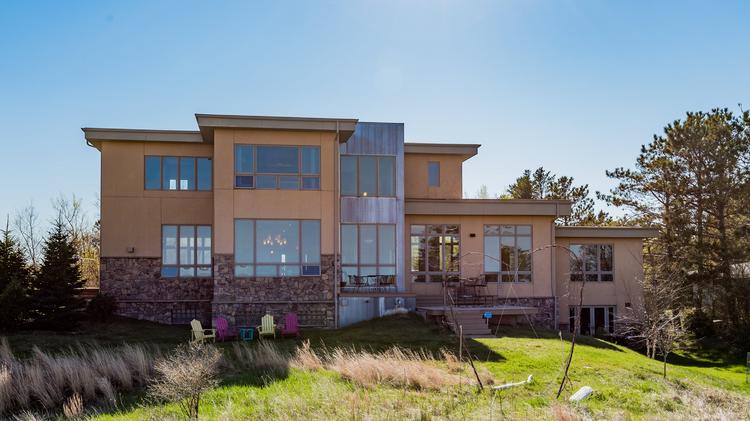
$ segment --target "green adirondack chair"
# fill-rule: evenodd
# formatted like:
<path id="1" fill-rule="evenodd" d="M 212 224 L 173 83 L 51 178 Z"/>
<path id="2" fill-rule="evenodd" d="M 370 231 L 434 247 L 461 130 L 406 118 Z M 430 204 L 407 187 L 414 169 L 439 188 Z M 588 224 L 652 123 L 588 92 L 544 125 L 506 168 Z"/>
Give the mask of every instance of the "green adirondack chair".
<path id="1" fill-rule="evenodd" d="M 194 319 L 190 322 L 192 330 L 192 336 L 191 343 L 204 343 L 208 338 L 215 342 L 216 336 L 216 329 L 203 329 L 200 321 Z"/>
<path id="2" fill-rule="evenodd" d="M 261 325 L 257 327 L 259 335 L 261 339 L 265 336 L 271 336 L 276 337 L 276 331 L 273 316 L 269 314 L 264 315 L 261 320 Z"/>

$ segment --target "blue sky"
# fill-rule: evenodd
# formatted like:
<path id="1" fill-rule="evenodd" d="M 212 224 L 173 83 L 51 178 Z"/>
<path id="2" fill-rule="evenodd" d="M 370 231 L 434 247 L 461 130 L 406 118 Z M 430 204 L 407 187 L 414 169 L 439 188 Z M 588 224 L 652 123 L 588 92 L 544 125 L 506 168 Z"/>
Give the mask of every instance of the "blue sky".
<path id="1" fill-rule="evenodd" d="M 685 111 L 750 105 L 750 2 L 482 1 L 478 2 L 418 1 L 394 2 L 182 2 L 155 1 L 139 2 L 4 2 L 0 14 L 0 112 L 2 155 L 0 162 L 0 217 L 33 201 L 46 220 L 52 216 L 50 199 L 58 195 L 75 193 L 87 202 L 90 214 L 99 188 L 99 152 L 85 145 L 80 126 L 175 129 L 195 129 L 194 113 L 251 114 L 358 118 L 364 121 L 404 121 L 408 141 L 482 143 L 481 153 L 464 164 L 464 190 L 472 197 L 482 183 L 498 194 L 525 169 L 540 166 L 589 184 L 592 190 L 606 190 L 612 185 L 603 172 L 618 166 L 632 166 L 640 146 Z"/>

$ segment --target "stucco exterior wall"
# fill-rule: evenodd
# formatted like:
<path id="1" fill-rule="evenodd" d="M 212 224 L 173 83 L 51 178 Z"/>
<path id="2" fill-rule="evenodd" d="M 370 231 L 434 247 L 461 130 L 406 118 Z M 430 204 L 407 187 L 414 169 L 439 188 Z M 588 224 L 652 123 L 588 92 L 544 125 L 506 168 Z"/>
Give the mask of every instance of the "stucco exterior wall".
<path id="1" fill-rule="evenodd" d="M 532 225 L 532 249 L 541 249 L 532 253 L 532 283 L 489 283 L 484 293 L 504 297 L 553 297 L 553 254 L 550 248 L 544 248 L 552 243 L 553 218 L 545 216 L 483 216 L 479 215 L 465 216 L 406 215 L 405 232 L 406 246 L 404 255 L 406 271 L 406 287 L 408 291 L 421 295 L 442 295 L 442 287 L 440 283 L 419 283 L 411 281 L 410 272 L 411 265 L 410 234 L 410 226 L 417 224 L 460 224 L 460 234 L 461 276 L 466 277 L 478 276 L 483 272 L 484 246 L 484 225 L 495 224 L 517 224 Z"/>
<path id="2" fill-rule="evenodd" d="M 578 299 L 582 282 L 569 282 L 570 276 L 570 252 L 564 247 L 568 247 L 572 244 L 612 244 L 614 248 L 613 265 L 614 265 L 613 282 L 586 282 L 583 287 L 584 291 L 583 306 L 616 306 L 616 313 L 618 317 L 625 315 L 629 310 L 625 307 L 628 302 L 633 309 L 641 308 L 642 302 L 643 259 L 642 255 L 643 241 L 639 238 L 557 238 L 557 244 L 563 247 L 556 248 L 556 274 L 561 324 L 566 324 L 570 305 L 578 305 Z"/>
<path id="3" fill-rule="evenodd" d="M 234 254 L 234 220 L 238 218 L 259 219 L 321 219 L 321 254 L 334 254 L 334 231 L 337 227 L 335 211 L 338 207 L 335 195 L 334 173 L 338 147 L 335 133 L 319 132 L 283 131 L 237 129 L 216 129 L 214 135 L 214 150 L 215 162 L 220 163 L 214 166 L 214 254 Z M 321 150 L 321 189 L 316 191 L 234 189 L 234 144 L 279 145 L 310 145 L 319 146 Z"/>
<path id="4" fill-rule="evenodd" d="M 422 154 L 404 153 L 404 160 L 405 198 L 432 199 L 462 199 L 462 165 L 464 158 L 459 155 L 429 154 Z M 428 165 L 430 161 L 440 162 L 440 187 L 430 187 L 428 183 Z"/>
<path id="5" fill-rule="evenodd" d="M 146 155 L 212 157 L 212 145 L 196 144 L 128 142 L 104 142 L 101 147 L 101 257 L 161 257 L 161 224 L 211 224 L 213 217 L 213 192 L 157 191 L 144 189 L 144 164 Z M 126 252 L 129 247 L 135 248 L 133 253 Z"/>

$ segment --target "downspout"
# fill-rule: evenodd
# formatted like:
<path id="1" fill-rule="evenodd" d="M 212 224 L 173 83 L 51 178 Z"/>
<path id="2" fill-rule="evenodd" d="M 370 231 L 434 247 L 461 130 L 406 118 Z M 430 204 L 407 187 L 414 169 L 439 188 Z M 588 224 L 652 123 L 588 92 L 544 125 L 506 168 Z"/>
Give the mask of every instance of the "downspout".
<path id="1" fill-rule="evenodd" d="M 551 259 L 552 266 L 551 289 L 554 305 L 554 329 L 559 329 L 559 311 L 558 298 L 556 294 L 556 285 L 557 263 L 556 255 L 557 255 L 556 233 L 555 228 L 556 220 L 559 215 L 559 204 L 555 203 L 556 213 L 556 218 L 552 222 L 550 226 L 551 236 L 553 247 L 549 249 L 552 254 Z"/>
<path id="2" fill-rule="evenodd" d="M 336 132 L 334 150 L 335 159 L 334 160 L 334 202 L 333 215 L 334 219 L 333 228 L 334 252 L 333 255 L 334 273 L 334 277 L 333 281 L 334 285 L 334 327 L 339 328 L 339 287 L 340 283 L 338 280 L 338 266 L 337 262 L 340 254 L 338 236 L 338 230 L 340 223 L 340 197 L 339 178 L 338 174 L 340 162 L 339 122 L 337 119 L 336 124 Z"/>

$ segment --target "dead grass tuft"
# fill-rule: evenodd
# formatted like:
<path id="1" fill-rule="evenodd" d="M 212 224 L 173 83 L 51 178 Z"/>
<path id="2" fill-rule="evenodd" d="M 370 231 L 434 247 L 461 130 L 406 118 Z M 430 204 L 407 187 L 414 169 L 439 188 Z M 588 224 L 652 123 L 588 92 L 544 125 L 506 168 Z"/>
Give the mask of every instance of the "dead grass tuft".
<path id="1" fill-rule="evenodd" d="M 447 370 L 440 367 L 440 362 L 431 355 L 422 351 L 415 351 L 394 347 L 384 352 L 378 353 L 337 348 L 331 350 L 313 351 L 307 342 L 297 349 L 292 363 L 295 367 L 306 370 L 329 369 L 340 373 L 342 377 L 358 385 L 369 387 L 385 384 L 395 387 L 408 388 L 420 390 L 439 389 L 461 383 L 461 378 L 458 374 L 464 370 L 459 369 L 460 363 L 455 356 L 447 351 L 443 351 L 443 362 L 448 366 Z"/>
<path id="2" fill-rule="evenodd" d="M 47 410 L 59 410 L 62 406 L 72 410 L 80 403 L 82 412 L 83 402 L 93 402 L 100 398 L 111 404 L 116 402 L 117 391 L 131 390 L 136 384 L 145 384 L 152 370 L 153 358 L 150 352 L 139 346 L 131 345 L 115 349 L 106 349 L 80 345 L 58 354 L 52 354 L 33 348 L 30 358 L 22 360 L 15 357 L 5 338 L 0 338 L 0 414 L 4 414 L 36 408 Z M 77 396 L 76 402 L 70 400 Z"/>
<path id="3" fill-rule="evenodd" d="M 274 344 L 268 341 L 262 341 L 256 344 L 238 343 L 234 344 L 232 350 L 235 365 L 240 368 L 256 372 L 262 375 L 277 377 L 284 377 L 288 374 L 289 364 L 289 357 L 280 352 Z"/>

